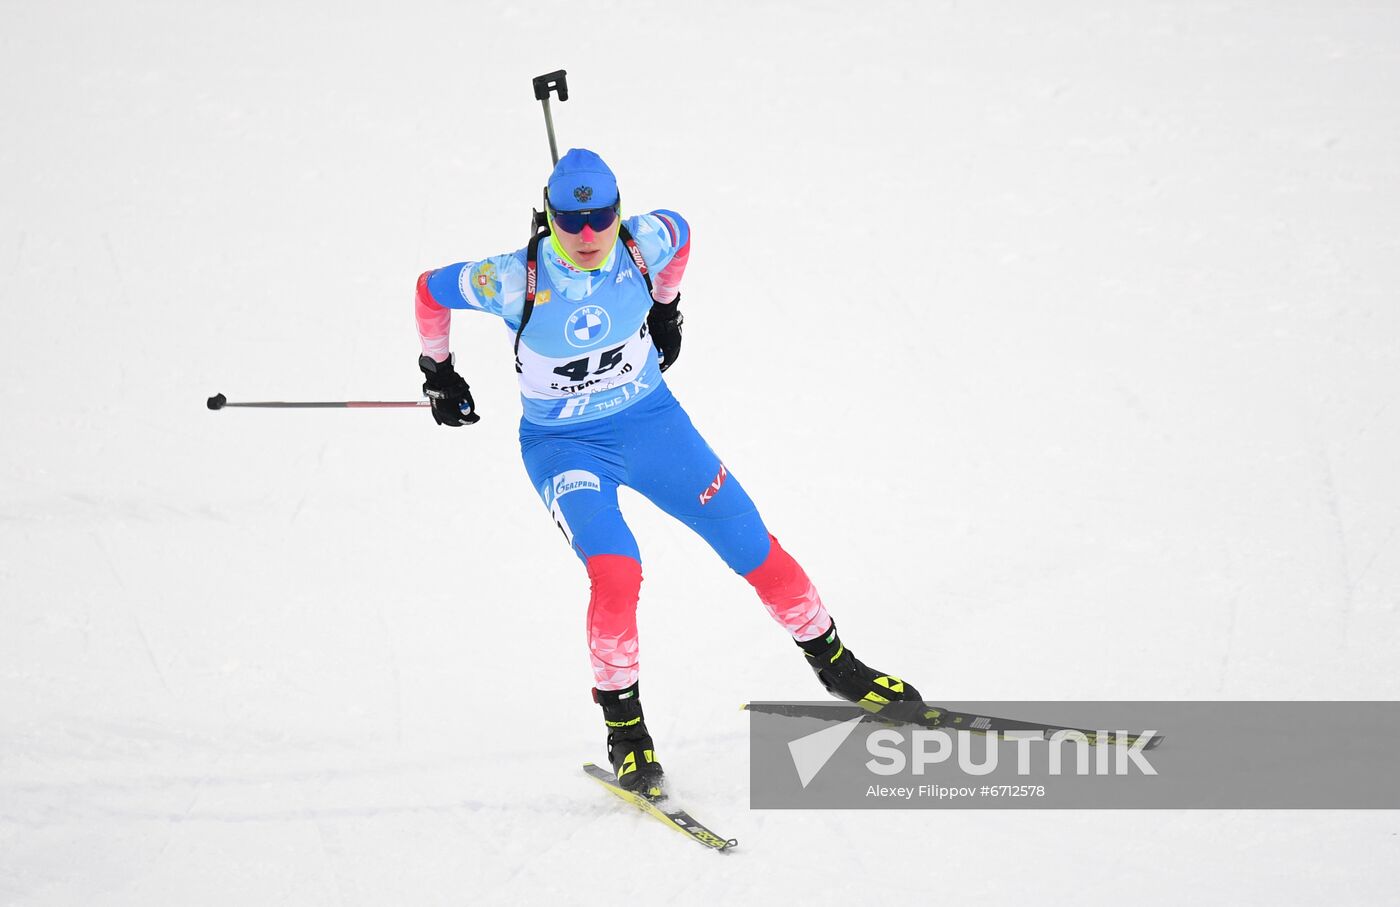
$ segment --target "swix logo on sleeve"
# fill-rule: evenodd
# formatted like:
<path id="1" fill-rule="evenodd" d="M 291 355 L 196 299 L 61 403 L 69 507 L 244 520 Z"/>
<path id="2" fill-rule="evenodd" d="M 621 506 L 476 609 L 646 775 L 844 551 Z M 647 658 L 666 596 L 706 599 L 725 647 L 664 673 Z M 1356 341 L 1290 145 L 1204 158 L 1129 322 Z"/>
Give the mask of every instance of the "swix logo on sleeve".
<path id="1" fill-rule="evenodd" d="M 721 464 L 717 475 L 707 488 L 699 494 L 699 501 L 702 507 L 707 504 L 721 488 L 727 476 L 727 471 L 723 464 Z"/>

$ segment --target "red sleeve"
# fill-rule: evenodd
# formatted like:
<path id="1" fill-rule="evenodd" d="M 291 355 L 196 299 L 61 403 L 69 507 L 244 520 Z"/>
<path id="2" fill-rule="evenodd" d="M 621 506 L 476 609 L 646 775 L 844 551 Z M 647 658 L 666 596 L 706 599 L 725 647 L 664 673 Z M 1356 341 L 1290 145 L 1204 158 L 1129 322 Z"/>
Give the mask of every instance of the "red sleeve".
<path id="1" fill-rule="evenodd" d="M 423 353 L 438 362 L 446 360 L 449 355 L 449 341 L 451 310 L 442 306 L 434 300 L 428 287 L 428 278 L 432 272 L 424 272 L 417 280 L 415 299 L 415 311 L 417 326 Z"/>
<path id="2" fill-rule="evenodd" d="M 679 293 L 680 283 L 687 264 L 690 247 L 690 240 L 688 236 L 685 243 L 678 249 L 670 261 L 656 276 L 653 281 L 653 297 L 656 301 L 667 303 L 673 302 Z"/>

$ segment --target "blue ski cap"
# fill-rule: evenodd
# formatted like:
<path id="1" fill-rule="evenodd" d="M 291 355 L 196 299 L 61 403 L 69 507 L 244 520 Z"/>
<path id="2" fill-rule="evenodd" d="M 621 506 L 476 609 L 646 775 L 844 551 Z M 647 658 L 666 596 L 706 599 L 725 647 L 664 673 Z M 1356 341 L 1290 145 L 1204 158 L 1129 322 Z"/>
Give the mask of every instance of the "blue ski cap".
<path id="1" fill-rule="evenodd" d="M 547 188 L 550 205 L 556 210 L 563 211 L 589 210 L 610 207 L 618 201 L 618 189 L 615 177 L 612 171 L 599 155 L 587 149 L 570 149 L 558 162 L 549 179 Z"/>

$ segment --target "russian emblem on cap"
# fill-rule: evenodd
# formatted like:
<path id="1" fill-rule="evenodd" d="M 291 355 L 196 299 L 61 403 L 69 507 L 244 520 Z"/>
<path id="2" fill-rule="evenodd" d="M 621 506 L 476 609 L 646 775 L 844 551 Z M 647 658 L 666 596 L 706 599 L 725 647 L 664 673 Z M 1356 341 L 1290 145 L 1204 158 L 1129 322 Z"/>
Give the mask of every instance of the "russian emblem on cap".
<path id="1" fill-rule="evenodd" d="M 588 186 L 581 186 L 573 189 L 573 194 L 576 200 L 581 203 L 586 203 L 590 201 L 593 195 L 593 189 Z"/>

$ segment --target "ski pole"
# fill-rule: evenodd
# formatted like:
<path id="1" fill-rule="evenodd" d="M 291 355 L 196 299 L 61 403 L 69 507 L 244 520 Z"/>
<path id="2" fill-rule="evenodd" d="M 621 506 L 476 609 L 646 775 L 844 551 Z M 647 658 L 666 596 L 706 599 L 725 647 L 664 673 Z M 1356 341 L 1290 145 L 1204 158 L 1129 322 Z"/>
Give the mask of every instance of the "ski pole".
<path id="1" fill-rule="evenodd" d="M 561 69 L 553 72 L 538 76 L 532 80 L 535 98 L 542 102 L 553 164 L 557 164 L 559 159 L 551 113 L 550 100 L 551 91 L 557 92 L 561 103 L 568 100 L 568 89 L 566 79 L 566 71 Z"/>
<path id="2" fill-rule="evenodd" d="M 215 411 L 228 407 L 281 408 L 297 409 L 304 408 L 417 408 L 431 406 L 429 400 L 412 401 L 303 401 L 285 402 L 279 401 L 229 402 L 223 393 L 219 393 L 207 399 L 207 408 Z"/>

